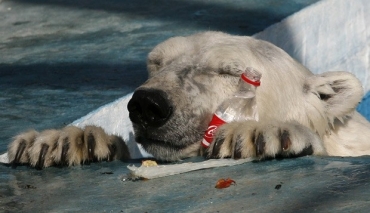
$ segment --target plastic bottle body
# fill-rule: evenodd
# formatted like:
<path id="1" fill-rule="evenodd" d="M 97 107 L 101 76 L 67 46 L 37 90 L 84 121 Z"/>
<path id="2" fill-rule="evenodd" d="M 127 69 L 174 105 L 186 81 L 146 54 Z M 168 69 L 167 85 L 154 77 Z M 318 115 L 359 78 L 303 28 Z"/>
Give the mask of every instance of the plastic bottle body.
<path id="1" fill-rule="evenodd" d="M 254 120 L 258 121 L 258 115 L 256 102 L 255 95 L 256 87 L 252 85 L 246 83 L 240 82 L 239 85 L 239 90 L 230 98 L 221 103 L 217 109 L 215 114 L 227 123 L 234 121 L 250 120 Z"/>
<path id="2" fill-rule="evenodd" d="M 254 120 L 258 121 L 259 120 L 256 101 L 256 89 L 259 85 L 259 80 L 261 76 L 255 69 L 251 71 L 255 72 L 248 76 L 247 80 L 245 79 L 247 75 L 249 70 L 247 69 L 245 73 L 243 73 L 239 81 L 238 86 L 238 90 L 233 96 L 221 103 L 214 114 L 202 141 L 203 147 L 207 148 L 211 143 L 213 139 L 214 134 L 218 127 L 222 125 L 233 121 Z"/>

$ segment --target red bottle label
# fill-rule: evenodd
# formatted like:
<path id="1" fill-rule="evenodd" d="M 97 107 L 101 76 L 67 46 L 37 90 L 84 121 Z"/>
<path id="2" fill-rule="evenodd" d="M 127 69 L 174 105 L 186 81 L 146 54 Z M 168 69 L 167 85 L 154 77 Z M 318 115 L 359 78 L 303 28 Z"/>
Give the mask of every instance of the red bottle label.
<path id="1" fill-rule="evenodd" d="M 206 132 L 205 133 L 204 137 L 202 141 L 202 146 L 206 148 L 210 147 L 209 146 L 212 142 L 215 132 L 219 126 L 220 126 L 226 123 L 225 121 L 220 118 L 215 114 L 214 114 Z"/>

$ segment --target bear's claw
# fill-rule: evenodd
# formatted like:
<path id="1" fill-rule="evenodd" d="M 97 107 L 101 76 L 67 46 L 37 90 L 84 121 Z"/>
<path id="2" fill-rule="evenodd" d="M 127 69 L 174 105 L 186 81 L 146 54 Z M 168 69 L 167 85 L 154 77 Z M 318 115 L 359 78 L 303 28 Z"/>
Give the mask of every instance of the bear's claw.
<path id="1" fill-rule="evenodd" d="M 17 149 L 15 157 L 13 161 L 11 162 L 12 168 L 16 168 L 17 164 L 21 163 L 20 162 L 20 159 L 24 152 L 26 147 L 26 143 L 25 140 L 21 140 Z"/>
<path id="2" fill-rule="evenodd" d="M 63 141 L 61 156 L 60 165 L 68 165 L 67 160 L 67 156 L 69 149 L 69 145 L 68 138 L 65 138 Z"/>
<path id="3" fill-rule="evenodd" d="M 256 152 L 256 156 L 262 156 L 265 152 L 265 148 L 266 142 L 263 134 L 259 133 L 255 142 Z"/>
<path id="4" fill-rule="evenodd" d="M 91 162 L 95 161 L 96 160 L 95 157 L 95 148 L 96 144 L 95 137 L 90 133 L 87 138 L 87 145 L 88 149 L 87 147 L 88 153 L 88 161 Z"/>
<path id="5" fill-rule="evenodd" d="M 48 145 L 44 144 L 43 144 L 39 155 L 38 160 L 35 166 L 36 169 L 41 170 L 44 166 L 45 162 L 45 158 L 47 154 L 49 147 Z"/>
<path id="6" fill-rule="evenodd" d="M 281 146 L 283 151 L 288 151 L 288 150 L 291 145 L 291 141 L 289 136 L 289 132 L 285 130 L 283 130 L 280 135 Z"/>

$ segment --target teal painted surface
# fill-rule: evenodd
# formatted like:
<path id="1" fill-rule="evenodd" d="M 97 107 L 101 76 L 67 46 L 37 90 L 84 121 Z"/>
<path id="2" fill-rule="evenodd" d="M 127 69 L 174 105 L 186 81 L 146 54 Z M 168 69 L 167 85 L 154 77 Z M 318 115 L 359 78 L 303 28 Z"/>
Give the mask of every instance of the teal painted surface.
<path id="1" fill-rule="evenodd" d="M 333 158 L 304 157 L 296 159 L 275 160 L 251 163 L 230 167 L 217 168 L 198 171 L 151 180 L 134 182 L 121 180 L 127 172 L 127 163 L 117 162 L 92 164 L 88 166 L 69 168 L 54 168 L 38 171 L 25 167 L 20 167 L 9 172 L 8 168 L 0 168 L 0 176 L 1 210 L 35 212 L 203 212 L 366 212 L 370 205 L 370 158 L 366 157 L 358 158 Z M 237 184 L 221 190 L 214 187 L 219 178 L 232 178 Z"/>
<path id="2" fill-rule="evenodd" d="M 368 92 L 364 97 L 360 104 L 358 105 L 357 110 L 358 111 L 365 117 L 370 121 L 370 92 Z"/>

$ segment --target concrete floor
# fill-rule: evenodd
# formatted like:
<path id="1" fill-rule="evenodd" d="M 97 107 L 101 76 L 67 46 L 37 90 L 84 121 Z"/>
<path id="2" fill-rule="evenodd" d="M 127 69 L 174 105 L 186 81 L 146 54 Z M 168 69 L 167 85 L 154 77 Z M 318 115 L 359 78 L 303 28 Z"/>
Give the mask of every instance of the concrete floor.
<path id="1" fill-rule="evenodd" d="M 176 35 L 186 35 L 205 30 L 219 30 L 240 35 L 252 35 L 318 0 L 265 0 L 231 1 L 221 0 L 158 1 L 78 0 L 0 0 L 0 153 L 4 153 L 11 137 L 18 132 L 30 128 L 42 129 L 62 127 L 96 108 L 132 91 L 146 79 L 145 55 L 159 42 Z M 232 167 L 203 170 L 175 176 L 147 181 L 127 182 L 120 181 L 127 172 L 127 162 L 100 163 L 70 168 L 52 168 L 39 171 L 23 166 L 14 169 L 0 164 L 0 212 L 273 212 L 365 212 L 370 206 L 370 179 L 369 158 L 330 158 L 304 157 L 296 159 L 277 160 L 246 164 Z M 223 190 L 214 189 L 214 185 L 219 178 L 233 178 L 238 184 Z M 197 158 L 188 161 L 201 160 Z"/>

